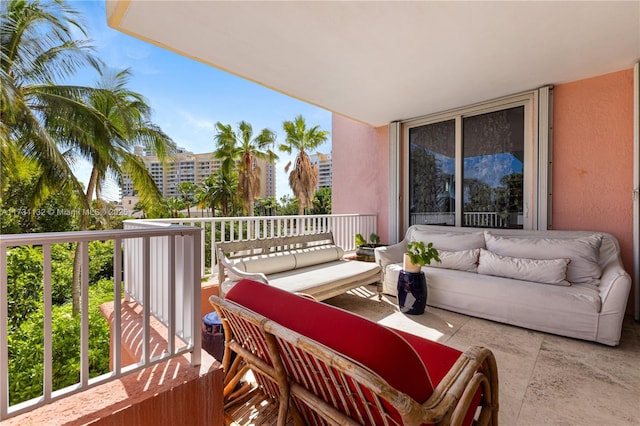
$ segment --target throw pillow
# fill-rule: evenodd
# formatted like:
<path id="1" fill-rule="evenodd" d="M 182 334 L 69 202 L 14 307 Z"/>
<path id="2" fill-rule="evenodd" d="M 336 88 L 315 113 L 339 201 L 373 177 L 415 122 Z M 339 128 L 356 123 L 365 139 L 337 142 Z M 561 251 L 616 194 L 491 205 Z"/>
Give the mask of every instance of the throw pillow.
<path id="1" fill-rule="evenodd" d="M 548 238 L 524 237 L 520 238 L 496 236 L 485 230 L 486 249 L 502 256 L 507 256 L 534 259 L 550 259 L 567 258 L 571 260 L 567 269 L 567 280 L 573 283 L 591 284 L 598 285 L 602 272 L 599 262 L 599 254 L 602 241 L 602 235 L 596 234 L 590 236 L 577 238 Z"/>
<path id="2" fill-rule="evenodd" d="M 518 258 L 506 256 L 502 256 L 483 249 L 481 249 L 477 271 L 479 274 L 497 276 L 548 284 L 569 286 L 570 284 L 566 279 L 567 267 L 571 260 L 565 258 L 553 259 L 538 259 Z"/>
<path id="3" fill-rule="evenodd" d="M 414 230 L 410 236 L 410 240 L 415 241 L 421 241 L 427 243 L 432 242 L 434 247 L 439 250 L 456 251 L 482 248 L 486 248 L 485 243 L 485 237 L 483 232 L 463 233 L 449 233 L 435 232 L 427 230 Z"/>
<path id="4" fill-rule="evenodd" d="M 473 272 L 477 272 L 477 266 L 480 249 L 476 249 L 455 251 L 439 250 L 438 251 L 441 262 L 432 261 L 430 265 L 425 265 L 431 267 L 447 269 L 454 269 L 464 271 Z"/>

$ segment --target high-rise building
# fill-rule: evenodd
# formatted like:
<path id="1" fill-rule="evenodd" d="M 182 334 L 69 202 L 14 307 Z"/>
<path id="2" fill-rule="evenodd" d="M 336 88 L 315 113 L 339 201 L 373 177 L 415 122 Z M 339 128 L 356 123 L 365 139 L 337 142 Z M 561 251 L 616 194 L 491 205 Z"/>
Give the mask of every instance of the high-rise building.
<path id="1" fill-rule="evenodd" d="M 332 164 L 331 153 L 327 154 L 317 153 L 309 156 L 312 165 L 317 165 L 319 173 L 318 178 L 318 182 L 316 186 L 316 191 L 320 188 L 325 187 L 331 188 L 332 184 Z"/>
<path id="2" fill-rule="evenodd" d="M 221 160 L 215 159 L 212 152 L 195 154 L 183 148 L 178 148 L 172 160 L 162 163 L 153 151 L 147 151 L 142 147 L 136 147 L 134 153 L 141 158 L 164 197 L 179 197 L 178 185 L 183 182 L 191 182 L 197 185 L 201 185 L 205 179 L 221 167 Z M 261 189 L 258 198 L 276 197 L 275 165 L 268 163 L 264 160 L 257 160 L 261 171 L 260 175 Z M 130 177 L 124 176 L 122 186 L 122 202 L 124 207 L 131 208 L 136 204 L 138 200 L 133 187 L 133 183 Z"/>

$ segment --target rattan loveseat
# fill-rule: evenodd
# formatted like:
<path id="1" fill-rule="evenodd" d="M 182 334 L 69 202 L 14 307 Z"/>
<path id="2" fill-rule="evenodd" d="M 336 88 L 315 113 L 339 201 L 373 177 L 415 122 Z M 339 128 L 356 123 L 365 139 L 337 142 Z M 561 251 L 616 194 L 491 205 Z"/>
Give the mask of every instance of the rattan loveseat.
<path id="1" fill-rule="evenodd" d="M 437 343 L 403 332 L 388 328 L 346 311 L 254 281 L 242 280 L 231 289 L 224 300 L 214 295 L 209 299 L 222 319 L 225 332 L 226 347 L 223 363 L 227 376 L 225 391 L 227 423 L 238 421 L 234 414 L 250 412 L 255 423 L 263 423 L 259 411 L 271 407 L 273 423 L 318 424 L 416 425 L 428 423 L 443 424 L 497 424 L 498 398 L 498 383 L 496 363 L 492 353 L 486 348 L 472 347 L 463 353 Z M 252 392 L 236 400 L 229 398 L 237 384 L 236 379 L 251 369 L 258 385 Z M 232 364 L 231 359 L 233 353 L 238 354 Z M 246 409 L 237 409 L 238 404 Z"/>

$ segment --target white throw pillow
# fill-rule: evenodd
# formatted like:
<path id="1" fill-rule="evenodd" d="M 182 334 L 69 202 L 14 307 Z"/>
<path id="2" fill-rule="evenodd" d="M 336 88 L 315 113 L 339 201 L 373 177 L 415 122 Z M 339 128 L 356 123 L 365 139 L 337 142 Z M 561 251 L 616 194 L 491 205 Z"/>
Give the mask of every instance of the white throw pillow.
<path id="1" fill-rule="evenodd" d="M 497 276 L 548 284 L 569 286 L 570 284 L 566 279 L 567 267 L 571 260 L 565 258 L 555 259 L 537 259 L 519 258 L 499 255 L 481 248 L 477 270 L 478 274 Z"/>
<path id="2" fill-rule="evenodd" d="M 470 250 L 452 251 L 442 250 L 438 250 L 441 261 L 442 262 L 432 261 L 430 265 L 425 265 L 431 267 L 447 269 L 452 269 L 471 272 L 477 272 L 477 266 L 480 249 L 472 249 Z"/>
<path id="3" fill-rule="evenodd" d="M 295 268 L 296 264 L 296 260 L 295 255 L 290 252 L 282 252 L 278 253 L 273 253 L 266 255 L 258 255 L 240 260 L 236 265 L 243 272 L 271 274 L 291 270 Z"/>
<path id="4" fill-rule="evenodd" d="M 456 251 L 481 248 L 485 248 L 485 237 L 483 232 L 463 233 L 444 233 L 424 231 L 417 231 L 412 233 L 411 238 L 412 241 L 421 241 L 426 244 L 432 242 L 434 247 L 439 250 Z"/>
<path id="5" fill-rule="evenodd" d="M 598 285 L 602 272 L 599 262 L 599 254 L 602 241 L 602 235 L 596 234 L 590 236 L 577 238 L 539 238 L 535 237 L 523 238 L 496 236 L 485 230 L 486 246 L 487 250 L 503 256 L 507 256 L 534 259 L 553 259 L 566 258 L 571 260 L 567 269 L 567 280 L 573 283 L 581 283 Z"/>
<path id="6" fill-rule="evenodd" d="M 296 261 L 295 269 L 297 269 L 318 264 L 329 262 L 341 259 L 344 254 L 343 249 L 335 245 L 328 246 L 314 247 L 293 251 Z"/>

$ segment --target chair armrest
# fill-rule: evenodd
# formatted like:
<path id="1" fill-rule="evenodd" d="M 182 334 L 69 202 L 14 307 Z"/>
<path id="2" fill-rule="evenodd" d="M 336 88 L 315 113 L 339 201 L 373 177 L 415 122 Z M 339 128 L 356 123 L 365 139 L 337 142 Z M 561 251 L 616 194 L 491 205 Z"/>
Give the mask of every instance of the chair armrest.
<path id="1" fill-rule="evenodd" d="M 407 245 L 407 241 L 403 240 L 397 244 L 375 248 L 374 253 L 375 261 L 382 269 L 384 272 L 385 267 L 390 264 L 400 263 L 403 259 L 403 255 L 406 251 Z"/>
<path id="2" fill-rule="evenodd" d="M 481 389 L 483 393 L 482 407 L 476 424 L 485 425 L 498 425 L 498 374 L 496 361 L 494 355 L 489 349 L 478 346 L 472 346 L 462 354 L 436 388 L 431 397 L 421 406 L 433 415 L 422 419 L 423 422 L 429 422 L 447 424 L 462 424 L 469 411 L 476 392 Z"/>

